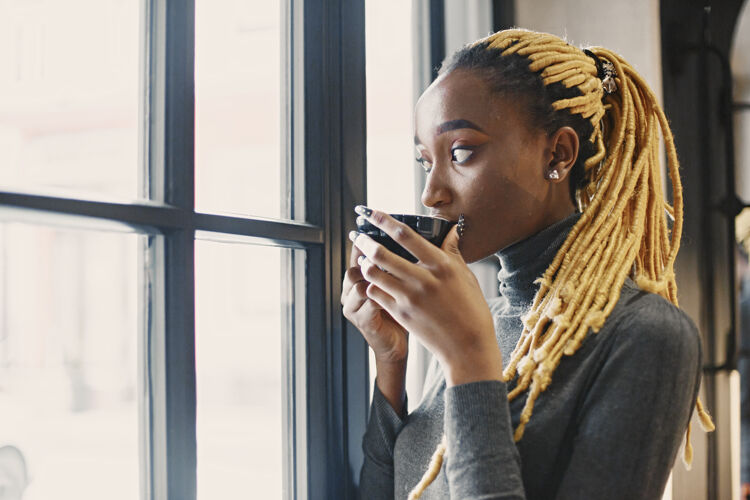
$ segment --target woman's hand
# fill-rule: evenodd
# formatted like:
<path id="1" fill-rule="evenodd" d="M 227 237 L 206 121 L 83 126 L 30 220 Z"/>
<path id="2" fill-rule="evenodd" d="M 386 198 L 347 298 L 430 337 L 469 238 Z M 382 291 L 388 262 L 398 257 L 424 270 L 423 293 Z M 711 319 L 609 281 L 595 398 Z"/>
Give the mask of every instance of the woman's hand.
<path id="1" fill-rule="evenodd" d="M 350 265 L 345 274 L 342 289 L 341 301 L 344 316 L 359 330 L 374 352 L 377 372 L 376 382 L 380 391 L 399 415 L 403 417 L 405 413 L 405 380 L 408 351 L 408 332 L 398 323 L 379 304 L 368 297 L 366 291 L 369 285 L 362 274 L 357 260 L 363 256 L 359 249 L 353 246 L 350 258 Z"/>
<path id="2" fill-rule="evenodd" d="M 406 225 L 379 211 L 358 207 L 358 212 L 413 254 L 420 262 L 414 264 L 394 254 L 365 234 L 352 234 L 355 246 L 367 257 L 360 260 L 361 275 L 370 283 L 366 289 L 366 295 L 383 309 L 405 329 L 419 338 L 441 363 L 449 386 L 473 381 L 502 379 L 502 361 L 491 315 L 476 278 L 466 264 L 458 250 L 459 239 L 456 226 L 450 230 L 441 248 L 434 246 Z"/>
<path id="3" fill-rule="evenodd" d="M 380 304 L 369 298 L 366 292 L 370 284 L 363 276 L 358 261 L 363 253 L 354 245 L 350 257 L 350 265 L 345 274 L 342 289 L 341 301 L 344 316 L 361 332 L 367 342 L 373 350 L 376 361 L 387 363 L 405 363 L 408 355 L 408 332 L 400 325 L 391 316 Z"/>

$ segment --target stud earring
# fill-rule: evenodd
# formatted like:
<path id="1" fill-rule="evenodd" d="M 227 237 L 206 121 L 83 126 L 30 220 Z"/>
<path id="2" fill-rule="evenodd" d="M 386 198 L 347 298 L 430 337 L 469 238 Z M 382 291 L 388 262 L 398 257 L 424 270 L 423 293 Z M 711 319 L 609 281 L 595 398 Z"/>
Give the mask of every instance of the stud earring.
<path id="1" fill-rule="evenodd" d="M 559 179 L 559 174 L 557 170 L 555 169 L 554 169 L 548 174 L 549 179 Z"/>

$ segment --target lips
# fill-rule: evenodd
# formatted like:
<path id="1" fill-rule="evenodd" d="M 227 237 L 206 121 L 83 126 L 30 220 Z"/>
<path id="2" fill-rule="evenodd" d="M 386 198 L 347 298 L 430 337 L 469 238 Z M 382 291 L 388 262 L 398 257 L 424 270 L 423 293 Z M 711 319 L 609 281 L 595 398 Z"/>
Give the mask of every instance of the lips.
<path id="1" fill-rule="evenodd" d="M 429 214 L 431 215 L 429 216 L 444 219 L 452 222 L 456 222 L 458 218 L 459 217 L 452 217 L 442 213 L 437 212 L 433 212 Z"/>

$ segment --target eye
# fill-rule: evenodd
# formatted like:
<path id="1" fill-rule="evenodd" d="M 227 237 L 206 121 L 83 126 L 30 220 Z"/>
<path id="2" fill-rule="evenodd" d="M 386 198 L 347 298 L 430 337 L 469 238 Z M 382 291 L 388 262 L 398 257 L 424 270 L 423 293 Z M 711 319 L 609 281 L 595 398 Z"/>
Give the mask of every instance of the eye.
<path id="1" fill-rule="evenodd" d="M 451 160 L 459 164 L 466 162 L 470 158 L 473 153 L 473 148 L 465 147 L 456 147 L 451 150 Z"/>
<path id="2" fill-rule="evenodd" d="M 416 158 L 416 161 L 420 164 L 427 174 L 429 174 L 432 168 L 432 162 L 431 162 L 420 156 Z"/>

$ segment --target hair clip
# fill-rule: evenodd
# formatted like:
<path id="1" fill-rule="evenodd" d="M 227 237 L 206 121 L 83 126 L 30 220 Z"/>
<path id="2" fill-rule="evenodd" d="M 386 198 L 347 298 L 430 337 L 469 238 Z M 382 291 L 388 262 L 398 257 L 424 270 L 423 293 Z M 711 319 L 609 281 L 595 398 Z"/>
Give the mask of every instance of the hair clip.
<path id="1" fill-rule="evenodd" d="M 588 49 L 584 49 L 583 52 L 590 57 L 594 59 L 597 69 L 597 76 L 602 82 L 602 86 L 605 96 L 613 93 L 617 91 L 617 84 L 615 80 L 617 73 L 614 64 L 607 60 L 599 57 Z"/>
<path id="2" fill-rule="evenodd" d="M 605 75 L 602 81 L 602 86 L 605 93 L 607 95 L 614 93 L 617 89 L 617 84 L 615 78 L 617 75 L 614 65 L 610 62 L 605 59 L 602 63 L 603 70 Z"/>

